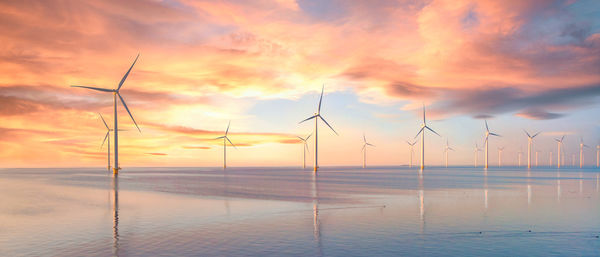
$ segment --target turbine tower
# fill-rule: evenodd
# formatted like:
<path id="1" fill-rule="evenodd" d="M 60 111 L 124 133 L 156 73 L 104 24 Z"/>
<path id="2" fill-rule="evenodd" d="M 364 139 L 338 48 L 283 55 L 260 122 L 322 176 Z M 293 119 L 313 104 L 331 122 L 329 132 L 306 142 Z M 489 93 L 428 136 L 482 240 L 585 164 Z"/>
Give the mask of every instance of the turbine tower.
<path id="1" fill-rule="evenodd" d="M 307 140 L 311 137 L 312 133 L 305 138 L 304 138 L 297 136 L 303 143 L 303 169 L 306 169 L 306 152 L 309 151 L 307 143 Z"/>
<path id="2" fill-rule="evenodd" d="M 474 152 L 475 156 L 475 166 L 473 167 L 477 167 L 478 165 L 478 152 L 481 152 L 482 151 L 481 147 L 480 149 L 476 143 L 475 146 Z"/>
<path id="3" fill-rule="evenodd" d="M 562 163 L 563 149 L 562 151 L 563 141 L 566 135 L 564 135 L 560 138 L 562 139 L 555 138 L 555 140 L 557 143 L 557 149 L 558 147 L 557 154 L 557 167 L 560 168 Z"/>
<path id="4" fill-rule="evenodd" d="M 493 136 L 497 136 L 499 137 L 500 135 L 490 132 L 487 122 L 487 120 L 485 120 L 486 131 L 485 136 L 485 169 L 489 168 L 488 167 L 488 160 L 489 144 L 488 139 L 490 135 Z"/>
<path id="5" fill-rule="evenodd" d="M 553 162 L 552 164 L 553 159 L 552 161 L 553 155 L 552 151 L 550 151 L 549 154 L 549 167 L 552 167 Z"/>
<path id="6" fill-rule="evenodd" d="M 107 168 L 109 172 L 111 168 L 110 161 L 110 131 L 111 133 L 112 129 L 110 129 L 106 122 L 103 118 L 101 114 L 99 112 L 99 117 L 100 115 L 101 119 L 107 130 L 105 137 L 100 148 L 101 150 L 106 141 L 108 140 L 107 151 L 107 159 L 108 163 Z"/>
<path id="7" fill-rule="evenodd" d="M 537 150 L 535 152 L 535 166 L 538 167 L 538 156 L 541 151 Z"/>
<path id="8" fill-rule="evenodd" d="M 228 132 L 230 125 L 230 120 L 229 122 L 225 132 L 224 136 L 219 137 L 215 138 L 215 140 L 219 139 L 223 139 L 223 143 L 224 149 L 223 147 L 224 152 L 223 167 L 223 169 L 226 169 L 227 165 L 226 164 L 226 150 L 227 142 L 229 142 L 236 150 L 237 148 L 231 141 L 228 137 Z"/>
<path id="9" fill-rule="evenodd" d="M 423 123 L 420 130 L 419 131 L 415 137 L 415 140 L 421 133 L 421 156 L 420 171 L 421 173 L 424 169 L 424 162 L 425 144 L 425 129 L 427 129 L 439 136 L 441 136 L 439 134 L 429 127 L 427 126 L 426 121 L 426 116 L 425 107 L 423 103 Z"/>
<path id="10" fill-rule="evenodd" d="M 134 123 L 140 133 L 142 133 L 140 129 L 127 106 L 124 100 L 120 94 L 120 90 L 131 71 L 133 67 L 139 58 L 139 53 L 133 63 L 121 80 L 118 85 L 116 89 L 110 89 L 93 87 L 85 86 L 72 85 L 71 87 L 76 87 L 89 89 L 104 92 L 112 93 L 114 102 L 114 124 L 113 128 L 114 136 L 114 161 L 113 174 L 117 176 L 120 169 L 118 158 L 118 127 L 117 102 L 118 104 L 117 97 L 118 97 Z"/>
<path id="11" fill-rule="evenodd" d="M 321 119 L 337 136 L 338 134 L 327 122 L 321 115 L 320 112 L 322 100 L 324 90 L 324 86 L 323 84 L 322 91 L 320 97 L 318 106 L 317 111 L 314 115 L 300 122 L 299 123 L 299 124 L 312 119 L 315 119 L 315 129 L 314 133 L 315 135 L 314 140 L 315 138 L 314 162 L 314 172 L 316 173 L 318 169 L 318 120 Z"/>
<path id="12" fill-rule="evenodd" d="M 532 143 L 533 138 L 535 138 L 540 132 L 537 133 L 533 135 L 530 135 L 525 129 L 524 131 L 528 138 L 528 154 L 527 159 L 528 157 L 527 164 L 527 168 L 530 169 L 531 167 L 531 155 L 532 147 L 533 141 Z"/>
<path id="13" fill-rule="evenodd" d="M 521 147 L 518 153 L 518 167 L 521 167 L 522 154 L 523 154 Z"/>
<path id="14" fill-rule="evenodd" d="M 498 167 L 501 167 L 502 161 L 502 153 L 504 149 L 504 147 L 498 147 Z"/>
<path id="15" fill-rule="evenodd" d="M 449 150 L 454 151 L 454 149 L 450 147 L 449 148 L 448 140 L 448 138 L 444 149 L 445 155 L 445 165 L 446 169 L 448 166 L 448 152 L 451 151 Z"/>
<path id="16" fill-rule="evenodd" d="M 363 135 L 363 141 L 364 143 L 362 148 L 363 154 L 363 168 L 366 168 L 366 154 L 367 146 L 373 146 L 373 147 L 375 146 L 371 144 L 366 141 L 366 138 L 364 134 Z"/>
<path id="17" fill-rule="evenodd" d="M 584 147 L 589 148 L 589 146 L 585 145 L 582 138 L 580 138 L 580 145 L 579 162 L 579 167 L 582 168 L 584 164 L 584 160 L 583 149 Z"/>
<path id="18" fill-rule="evenodd" d="M 415 141 L 411 143 L 408 141 L 405 142 L 409 145 L 410 159 L 409 168 L 412 168 L 413 159 L 413 155 L 414 151 L 413 152 L 414 145 L 415 145 L 417 141 Z"/>

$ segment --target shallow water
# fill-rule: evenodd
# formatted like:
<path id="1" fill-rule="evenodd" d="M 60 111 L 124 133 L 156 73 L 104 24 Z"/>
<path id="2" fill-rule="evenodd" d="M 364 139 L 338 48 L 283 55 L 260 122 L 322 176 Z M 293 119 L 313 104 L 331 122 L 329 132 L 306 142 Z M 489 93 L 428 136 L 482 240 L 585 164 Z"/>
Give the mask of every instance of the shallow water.
<path id="1" fill-rule="evenodd" d="M 381 167 L 369 169 L 325 167 L 315 177 L 312 172 L 289 168 L 232 168 L 225 171 L 207 168 L 127 168 L 115 179 L 103 169 L 0 169 L 0 256 L 139 256 L 160 255 L 183 256 L 353 256 L 409 255 L 414 256 L 551 256 L 600 256 L 600 234 L 599 169 L 567 169 L 544 168 L 528 170 L 513 168 L 492 168 L 486 172 L 479 168 L 460 167 L 427 169 L 421 177 L 416 170 L 403 167 Z"/>

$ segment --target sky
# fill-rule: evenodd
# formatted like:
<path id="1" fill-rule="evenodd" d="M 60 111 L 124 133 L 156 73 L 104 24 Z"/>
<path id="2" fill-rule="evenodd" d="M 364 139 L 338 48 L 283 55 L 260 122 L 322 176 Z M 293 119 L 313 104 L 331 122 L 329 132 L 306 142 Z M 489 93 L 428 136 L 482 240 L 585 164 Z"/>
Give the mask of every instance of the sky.
<path id="1" fill-rule="evenodd" d="M 100 112 L 113 127 L 113 100 L 111 94 L 69 87 L 74 84 L 114 89 L 139 53 L 139 58 L 120 91 L 140 128 L 140 134 L 119 102 L 119 140 L 120 166 L 222 166 L 223 146 L 219 138 L 231 120 L 229 136 L 238 149 L 227 148 L 229 166 L 297 166 L 302 164 L 302 143 L 295 136 L 306 136 L 313 132 L 313 122 L 298 124 L 316 111 L 322 85 L 324 92 L 321 114 L 340 135 L 335 134 L 321 123 L 319 131 L 319 165 L 361 165 L 363 133 L 374 146 L 367 150 L 368 165 L 405 165 L 409 161 L 407 140 L 413 140 L 421 125 L 422 105 L 427 107 L 428 125 L 442 136 L 426 133 L 426 165 L 442 165 L 446 140 L 455 151 L 450 152 L 450 165 L 473 165 L 475 144 L 482 146 L 486 119 L 492 131 L 502 135 L 490 139 L 490 163 L 497 163 L 497 148 L 504 146 L 503 163 L 516 164 L 519 150 L 526 152 L 527 138 L 523 130 L 542 133 L 534 139 L 534 151 L 540 151 L 540 164 L 546 164 L 551 150 L 556 163 L 556 138 L 566 134 L 565 147 L 568 160 L 578 151 L 580 138 L 591 147 L 585 149 L 585 164 L 594 165 L 599 137 L 600 55 L 600 2 L 594 0 L 570 1 L 522 0 L 492 1 L 483 0 L 315 1 L 272 0 L 242 1 L 50 0 L 46 1 L 0 1 L 0 167 L 101 167 L 106 165 L 106 145 L 101 146 L 106 130 L 99 117 Z M 307 163 L 311 165 L 314 142 L 311 136 Z M 414 159 L 418 160 L 417 142 Z"/>

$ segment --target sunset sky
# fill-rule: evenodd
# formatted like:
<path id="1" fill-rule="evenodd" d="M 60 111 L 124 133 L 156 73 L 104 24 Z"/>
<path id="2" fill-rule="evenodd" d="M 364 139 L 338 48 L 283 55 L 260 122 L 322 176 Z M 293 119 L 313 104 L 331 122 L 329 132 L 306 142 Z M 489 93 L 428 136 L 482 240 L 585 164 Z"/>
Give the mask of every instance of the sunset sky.
<path id="1" fill-rule="evenodd" d="M 128 129 L 120 134 L 120 166 L 219 166 L 222 162 L 222 141 L 212 139 L 221 135 L 231 119 L 230 138 L 239 149 L 228 148 L 228 166 L 257 166 L 302 165 L 302 146 L 295 136 L 305 136 L 313 132 L 313 122 L 297 124 L 315 112 L 321 87 L 325 85 L 322 114 L 340 135 L 335 135 L 323 125 L 320 129 L 320 165 L 358 165 L 362 163 L 362 133 L 376 147 L 368 149 L 368 162 L 373 165 L 399 165 L 408 163 L 407 141 L 413 139 L 421 124 L 421 105 L 427 105 L 429 123 L 442 137 L 427 133 L 426 146 L 427 165 L 441 165 L 446 137 L 455 151 L 450 154 L 451 164 L 473 164 L 475 143 L 483 144 L 484 119 L 488 120 L 491 129 L 504 137 L 490 139 L 490 163 L 497 164 L 497 147 L 505 146 L 503 161 L 508 164 L 515 163 L 519 148 L 526 152 L 527 139 L 523 130 L 543 132 L 534 142 L 543 164 L 547 163 L 549 151 L 557 152 L 553 138 L 566 134 L 565 144 L 568 157 L 577 152 L 580 136 L 591 148 L 586 150 L 586 165 L 595 164 L 595 148 L 600 139 L 600 5 L 599 1 L 450 0 L 352 1 L 335 0 L 179 1 L 112 0 L 66 1 L 0 1 L 0 167 L 102 167 L 106 165 L 106 147 L 99 149 L 106 130 L 97 113 L 112 120 L 112 95 L 69 86 L 80 85 L 115 88 L 139 52 L 139 58 L 121 92 L 142 131 L 138 132 L 123 107 L 119 106 L 119 129 Z M 308 143 L 312 154 L 314 141 Z"/>

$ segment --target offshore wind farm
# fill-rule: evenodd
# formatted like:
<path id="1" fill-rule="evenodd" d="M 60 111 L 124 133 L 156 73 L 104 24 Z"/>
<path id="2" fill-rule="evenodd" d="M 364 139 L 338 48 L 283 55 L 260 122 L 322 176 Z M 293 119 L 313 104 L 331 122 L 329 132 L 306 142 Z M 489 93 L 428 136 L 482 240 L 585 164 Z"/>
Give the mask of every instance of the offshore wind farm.
<path id="1" fill-rule="evenodd" d="M 0 137 L 0 256 L 600 256 L 600 142 L 600 84 L 600 5 L 592 1 L 410 1 L 270 1 L 148 1 L 122 2 L 89 1 L 0 2 L 4 18 L 0 20 Z"/>

